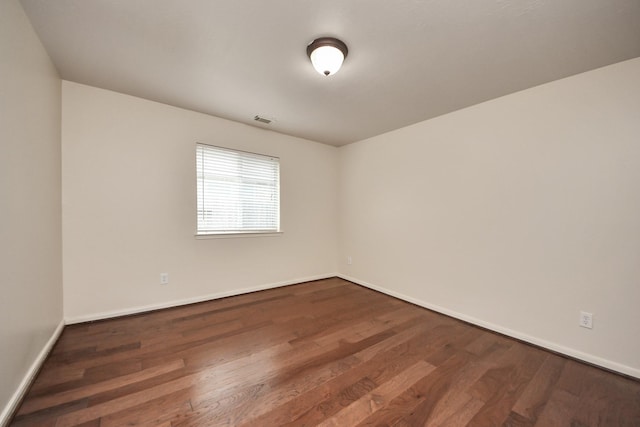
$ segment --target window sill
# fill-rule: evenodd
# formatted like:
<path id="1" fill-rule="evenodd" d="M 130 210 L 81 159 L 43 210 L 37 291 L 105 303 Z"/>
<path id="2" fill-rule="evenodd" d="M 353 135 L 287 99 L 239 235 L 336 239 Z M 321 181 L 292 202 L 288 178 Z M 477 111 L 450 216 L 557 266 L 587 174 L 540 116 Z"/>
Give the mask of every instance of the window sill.
<path id="1" fill-rule="evenodd" d="M 196 234 L 195 238 L 199 240 L 216 239 L 242 238 L 268 237 L 278 237 L 282 235 L 284 231 L 279 231 L 277 232 L 261 232 L 227 233 L 205 234 Z"/>

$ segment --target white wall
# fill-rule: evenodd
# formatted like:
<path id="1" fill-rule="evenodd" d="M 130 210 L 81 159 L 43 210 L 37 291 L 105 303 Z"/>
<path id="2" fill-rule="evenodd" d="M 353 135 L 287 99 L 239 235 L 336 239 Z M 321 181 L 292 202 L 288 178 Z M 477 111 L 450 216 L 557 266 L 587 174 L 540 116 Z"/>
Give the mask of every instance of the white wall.
<path id="1" fill-rule="evenodd" d="M 17 0 L 1 0 L 0 6 L 0 287 L 2 294 L 0 301 L 0 424 L 5 420 L 20 393 L 21 384 L 62 319 L 60 139 L 61 81 Z"/>
<path id="2" fill-rule="evenodd" d="M 468 320 L 636 376 L 640 377 L 640 162 L 640 59 L 634 59 L 514 94 L 340 148 L 340 272 L 344 276 Z M 579 310 L 594 313 L 593 330 L 578 327 Z M 353 265 L 346 265 L 346 256 L 352 256 Z"/>
<path id="3" fill-rule="evenodd" d="M 65 318 L 74 321 L 215 296 L 231 294 L 246 290 L 334 275 L 336 271 L 337 229 L 337 148 L 113 92 L 63 81 L 62 149 L 63 153 L 63 251 Z M 195 142 L 200 142 L 281 157 L 281 223 L 284 233 L 276 237 L 195 239 Z M 162 287 L 158 279 L 161 272 L 169 272 L 170 284 Z"/>

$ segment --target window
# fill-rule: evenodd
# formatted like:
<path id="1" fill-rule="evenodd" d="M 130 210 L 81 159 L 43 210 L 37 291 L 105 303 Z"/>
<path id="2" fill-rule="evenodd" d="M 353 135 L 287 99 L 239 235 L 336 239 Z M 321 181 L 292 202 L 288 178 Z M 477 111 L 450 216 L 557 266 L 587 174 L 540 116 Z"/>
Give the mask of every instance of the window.
<path id="1" fill-rule="evenodd" d="M 197 235 L 245 233 L 267 233 L 279 231 L 279 159 L 275 157 L 245 152 L 201 144 L 196 144 L 197 191 Z"/>

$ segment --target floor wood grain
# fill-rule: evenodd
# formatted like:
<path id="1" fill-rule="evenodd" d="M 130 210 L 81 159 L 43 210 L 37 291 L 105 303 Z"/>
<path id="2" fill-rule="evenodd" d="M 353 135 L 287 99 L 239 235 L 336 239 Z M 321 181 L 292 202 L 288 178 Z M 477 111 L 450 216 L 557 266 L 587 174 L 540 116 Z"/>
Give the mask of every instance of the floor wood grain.
<path id="1" fill-rule="evenodd" d="M 127 317 L 66 327 L 13 419 L 11 426 L 208 426 L 356 426 L 361 425 L 428 426 L 640 426 L 640 381 L 613 374 L 426 310 L 334 277 L 333 278 Z"/>

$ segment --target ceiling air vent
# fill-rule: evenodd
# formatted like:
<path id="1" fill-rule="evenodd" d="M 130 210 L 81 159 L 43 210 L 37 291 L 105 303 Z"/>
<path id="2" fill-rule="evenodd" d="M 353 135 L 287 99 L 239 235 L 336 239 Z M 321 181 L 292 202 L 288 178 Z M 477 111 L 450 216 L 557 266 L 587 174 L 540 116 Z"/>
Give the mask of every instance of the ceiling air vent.
<path id="1" fill-rule="evenodd" d="M 265 124 L 270 124 L 272 121 L 273 120 L 257 115 L 255 117 L 254 115 L 254 120 Z"/>

